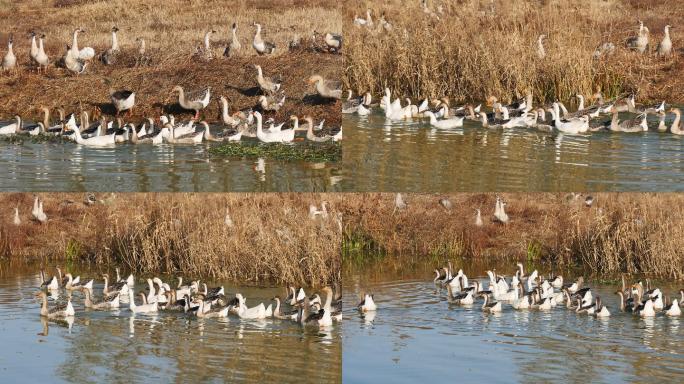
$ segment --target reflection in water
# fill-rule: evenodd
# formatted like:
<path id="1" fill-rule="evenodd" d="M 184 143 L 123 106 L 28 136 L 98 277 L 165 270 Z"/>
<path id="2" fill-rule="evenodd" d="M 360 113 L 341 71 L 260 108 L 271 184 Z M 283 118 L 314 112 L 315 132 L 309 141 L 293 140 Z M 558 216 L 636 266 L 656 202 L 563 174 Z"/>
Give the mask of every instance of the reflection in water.
<path id="1" fill-rule="evenodd" d="M 681 346 L 684 341 L 679 319 L 661 316 L 643 319 L 619 311 L 614 287 L 589 284 L 614 314 L 610 318 L 598 319 L 558 307 L 550 311 L 521 310 L 517 311 L 505 304 L 502 314 L 484 314 L 481 309 L 481 301 L 471 306 L 451 306 L 446 300 L 446 292 L 432 284 L 430 273 L 426 271 L 424 279 L 401 278 L 350 274 L 344 278 L 345 285 L 343 353 L 344 383 L 367 382 L 425 382 L 457 377 L 461 382 L 566 382 L 680 381 L 684 374 L 684 357 Z M 378 305 L 378 313 L 361 315 L 354 309 L 361 291 L 372 292 Z M 674 287 L 665 287 L 668 292 L 677 292 Z"/>
<path id="2" fill-rule="evenodd" d="M 316 164 L 299 161 L 289 161 L 238 159 L 209 156 L 207 149 L 216 144 L 189 145 L 120 145 L 110 148 L 91 148 L 70 143 L 26 143 L 20 144 L 0 143 L 0 169 L 4 170 L 0 184 L 0 190 L 15 191 L 119 191 L 124 192 L 175 191 L 333 191 L 338 189 L 339 167 L 334 163 Z"/>
<path id="3" fill-rule="evenodd" d="M 678 136 L 660 132 L 634 133 L 620 133 L 598 132 L 587 135 L 567 135 L 524 129 L 484 129 L 477 123 L 466 121 L 463 129 L 435 130 L 420 120 L 388 124 L 382 114 L 374 114 L 368 117 L 346 114 L 343 122 L 344 128 L 349 134 L 343 146 L 342 187 L 345 191 L 399 191 L 414 192 L 495 191 L 537 191 L 580 190 L 661 191 L 684 190 L 684 170 L 681 165 L 684 158 L 684 140 Z M 657 126 L 657 117 L 650 121 L 652 127 Z"/>
<path id="4" fill-rule="evenodd" d="M 48 320 L 39 316 L 39 303 L 34 296 L 40 283 L 39 274 L 11 273 L 0 273 L 0 342 L 0 365 L 4 382 L 39 381 L 92 382 L 95 377 L 100 381 L 143 382 L 199 382 L 210 381 L 233 382 L 284 382 L 313 383 L 341 381 L 341 344 L 340 327 L 336 325 L 328 330 L 306 329 L 288 321 L 268 320 L 248 321 L 232 317 L 225 319 L 199 319 L 178 314 L 133 314 L 125 308 L 113 311 L 91 311 L 83 308 L 83 297 L 74 292 L 75 318 L 62 320 Z M 232 287 L 225 284 L 227 292 L 239 290 L 249 296 L 252 302 L 267 301 L 282 290 L 277 288 Z"/>

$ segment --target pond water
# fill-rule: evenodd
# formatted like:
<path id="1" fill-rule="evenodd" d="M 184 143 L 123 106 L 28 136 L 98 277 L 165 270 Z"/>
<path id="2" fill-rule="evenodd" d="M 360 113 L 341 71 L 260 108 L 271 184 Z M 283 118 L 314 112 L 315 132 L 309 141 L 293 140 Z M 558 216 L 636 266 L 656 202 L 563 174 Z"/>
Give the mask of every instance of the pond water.
<path id="1" fill-rule="evenodd" d="M 585 135 L 566 135 L 519 128 L 507 129 L 483 129 L 479 123 L 465 121 L 463 129 L 437 130 L 430 127 L 427 120 L 419 119 L 387 125 L 384 115 L 376 112 L 370 116 L 344 115 L 343 126 L 346 136 L 343 149 L 342 188 L 347 191 L 449 192 L 460 191 L 532 191 L 684 191 L 684 137 L 653 131 L 642 133 L 621 133 L 597 132 Z M 649 119 L 649 126 L 654 130 L 658 126 L 657 118 Z M 673 116 L 669 113 L 666 123 L 670 126 Z M 621 119 L 628 116 L 621 113 Z"/>
<path id="2" fill-rule="evenodd" d="M 471 382 L 682 382 L 684 378 L 684 318 L 667 318 L 661 314 L 654 318 L 642 318 L 619 312 L 618 299 L 614 292 L 619 286 L 588 283 L 610 309 L 612 316 L 606 319 L 597 319 L 587 315 L 579 315 L 561 306 L 548 311 L 530 310 L 516 310 L 505 304 L 501 314 L 485 314 L 481 309 L 482 299 L 470 307 L 450 305 L 446 299 L 446 290 L 436 288 L 429 271 L 392 276 L 383 272 L 372 275 L 351 273 L 345 277 L 345 320 L 343 332 L 343 379 L 344 383 L 377 382 L 405 383 L 446 381 Z M 362 316 L 355 309 L 361 291 L 373 293 L 378 309 L 375 315 Z M 667 293 L 674 295 L 678 286 L 665 286 Z"/>
<path id="3" fill-rule="evenodd" d="M 41 277 L 34 271 L 0 269 L 0 377 L 2 382 L 90 382 L 94 380 L 116 382 L 275 382 L 317 383 L 341 381 L 341 336 L 337 325 L 327 331 L 304 329 L 295 323 L 277 320 L 241 320 L 235 317 L 224 319 L 200 319 L 176 313 L 160 313 L 155 315 L 133 314 L 126 308 L 115 311 L 93 311 L 84 309 L 81 293 L 73 293 L 76 313 L 72 324 L 44 319 L 39 314 L 40 304 L 35 296 Z M 228 295 L 240 292 L 248 298 L 247 304 L 267 303 L 274 295 L 283 294 L 282 289 L 224 285 Z M 98 276 L 95 272 L 79 271 L 87 276 Z M 135 290 L 141 290 L 145 285 L 138 283 Z M 101 291 L 101 284 L 95 288 L 96 295 Z"/>
<path id="4" fill-rule="evenodd" d="M 208 148 L 221 144 L 214 143 L 195 145 L 142 145 L 120 144 L 110 148 L 91 148 L 69 142 L 39 143 L 27 141 L 21 144 L 0 143 L 0 167 L 3 171 L 0 181 L 0 191 L 53 191 L 166 192 L 290 191 L 299 192 L 319 192 L 339 190 L 339 164 L 310 162 L 295 160 L 289 161 L 266 159 L 240 159 L 209 155 Z"/>

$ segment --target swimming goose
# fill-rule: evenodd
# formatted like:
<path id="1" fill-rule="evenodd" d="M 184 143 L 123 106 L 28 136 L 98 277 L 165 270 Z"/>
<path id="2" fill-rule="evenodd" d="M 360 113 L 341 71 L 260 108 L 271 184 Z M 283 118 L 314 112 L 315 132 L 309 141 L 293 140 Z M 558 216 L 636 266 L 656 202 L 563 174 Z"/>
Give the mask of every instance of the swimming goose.
<path id="1" fill-rule="evenodd" d="M 670 132 L 673 134 L 680 135 L 684 135 L 684 131 L 680 126 L 681 112 L 679 108 L 671 108 L 670 111 L 671 112 L 675 114 L 675 118 L 670 128 Z"/>
<path id="2" fill-rule="evenodd" d="M 65 276 L 65 280 L 64 285 L 66 290 L 72 290 L 81 289 L 83 285 L 80 285 L 80 276 L 78 276 L 74 279 L 72 274 L 68 272 Z"/>
<path id="3" fill-rule="evenodd" d="M 76 143 L 81 145 L 93 147 L 106 147 L 115 145 L 116 141 L 116 133 L 100 136 L 96 136 L 85 138 L 82 137 L 79 128 L 74 126 L 73 129 Z"/>
<path id="4" fill-rule="evenodd" d="M 673 317 L 680 316 L 682 312 L 677 298 L 674 298 L 671 303 L 663 308 L 663 310 L 667 316 Z"/>
<path id="5" fill-rule="evenodd" d="M 60 287 L 60 281 L 58 277 L 57 276 L 53 276 L 48 280 L 45 279 L 45 274 L 43 270 L 41 268 L 41 276 L 42 282 L 41 287 L 45 287 L 48 290 L 58 290 Z"/>
<path id="6" fill-rule="evenodd" d="M 85 294 L 84 307 L 97 310 L 103 310 L 114 309 L 119 308 L 120 304 L 120 296 L 118 293 L 114 295 L 105 298 L 101 301 L 97 302 L 93 300 L 91 291 L 87 288 L 81 287 L 80 290 Z"/>
<path id="7" fill-rule="evenodd" d="M 583 116 L 579 118 L 564 121 L 560 118 L 559 109 L 559 104 L 556 102 L 553 103 L 552 113 L 554 121 L 554 125 L 557 130 L 563 133 L 571 134 L 575 134 L 587 132 L 589 129 L 589 123 L 588 125 L 589 117 L 587 116 Z"/>
<path id="8" fill-rule="evenodd" d="M 237 52 L 241 49 L 241 45 L 237 36 L 237 23 L 234 22 L 232 25 L 232 37 L 230 43 L 226 47 L 224 51 L 224 57 L 232 57 L 237 54 Z"/>
<path id="9" fill-rule="evenodd" d="M 0 127 L 0 136 L 5 135 L 13 135 L 19 133 L 21 129 L 22 125 L 22 120 L 20 116 L 16 115 L 15 118 L 16 122 L 11 124 L 6 125 L 2 127 Z"/>
<path id="10" fill-rule="evenodd" d="M 262 319 L 266 318 L 266 309 L 263 303 L 251 308 L 248 308 L 245 303 L 247 299 L 240 294 L 241 293 L 236 293 L 235 297 L 238 299 L 238 310 L 237 314 L 240 318 L 245 319 Z"/>
<path id="11" fill-rule="evenodd" d="M 593 316 L 597 317 L 598 318 L 604 318 L 609 317 L 611 316 L 610 312 L 606 306 L 604 306 L 599 296 L 597 296 L 596 299 L 595 308 L 596 308 L 593 314 Z"/>
<path id="12" fill-rule="evenodd" d="M 75 315 L 75 311 L 70 299 L 69 298 L 66 304 L 58 305 L 48 310 L 47 299 L 47 295 L 44 291 L 40 291 L 37 295 L 42 299 L 42 303 L 40 313 L 40 315 L 45 317 L 52 318 L 61 318 L 73 316 Z"/>
<path id="13" fill-rule="evenodd" d="M 113 26 L 111 31 L 112 33 L 112 43 L 111 47 L 103 53 L 100 58 L 102 62 L 106 65 L 111 65 L 115 63 L 119 52 L 119 48 L 117 34 L 119 30 L 117 26 Z"/>
<path id="14" fill-rule="evenodd" d="M 659 44 L 657 48 L 657 54 L 662 57 L 666 57 L 671 55 L 672 47 L 672 43 L 670 38 L 669 31 L 671 27 L 669 24 L 664 27 L 664 36 L 662 40 Z"/>
<path id="15" fill-rule="evenodd" d="M 199 117 L 199 111 L 207 107 L 210 101 L 211 91 L 211 87 L 207 87 L 197 98 L 193 98 L 187 101 L 184 89 L 179 85 L 178 85 L 173 88 L 172 92 L 178 92 L 178 97 L 180 106 L 184 109 L 189 110 L 195 110 L 195 115 L 194 120 L 197 120 Z"/>
<path id="16" fill-rule="evenodd" d="M 217 135 L 219 136 L 214 136 L 211 132 L 208 123 L 205 121 L 201 121 L 200 123 L 204 128 L 203 135 L 204 133 L 203 139 L 206 141 L 216 142 L 231 141 L 240 141 L 243 133 L 242 129 L 228 133 L 224 132 Z"/>
<path id="17" fill-rule="evenodd" d="M 583 303 L 583 302 L 580 298 L 576 298 L 576 307 L 575 312 L 578 313 L 585 313 L 591 315 L 595 314 L 596 308 L 596 303 Z"/>
<path id="18" fill-rule="evenodd" d="M 485 294 L 480 295 L 484 300 L 482 307 L 483 312 L 497 313 L 502 311 L 502 306 L 501 302 L 490 302 L 489 295 Z"/>
<path id="19" fill-rule="evenodd" d="M 627 120 L 620 122 L 618 120 L 618 114 L 617 110 L 614 106 L 611 110 L 612 114 L 612 119 L 610 125 L 610 130 L 616 132 L 643 132 L 648 131 L 647 118 L 647 113 L 645 112 L 636 118 Z"/>
<path id="20" fill-rule="evenodd" d="M 666 113 L 661 111 L 662 112 L 658 112 L 659 118 L 659 123 L 657 129 L 660 132 L 666 132 L 668 128 L 666 124 L 665 123 Z"/>
<path id="21" fill-rule="evenodd" d="M 103 292 L 103 296 L 108 297 L 118 294 L 124 295 L 125 298 L 129 291 L 133 291 L 125 281 L 118 281 L 114 282 L 110 287 L 109 283 L 109 278 L 107 273 L 102 275 L 104 281 Z"/>
<path id="22" fill-rule="evenodd" d="M 451 285 L 447 285 L 447 294 L 448 294 L 447 298 L 449 302 L 459 305 L 469 305 L 474 303 L 474 290 L 471 290 L 455 294 L 453 292 Z"/>
<path id="23" fill-rule="evenodd" d="M 648 299 L 643 303 L 643 307 L 640 306 L 636 311 L 640 317 L 653 317 L 656 315 L 654 305 L 654 303 L 652 299 Z"/>
<path id="24" fill-rule="evenodd" d="M 129 111 L 129 113 L 132 113 L 132 109 L 135 104 L 135 92 L 128 90 L 123 90 L 115 91 L 112 89 L 110 89 L 110 96 L 112 103 L 117 111 L 116 116 L 118 117 L 119 113 L 123 111 Z"/>
<path id="25" fill-rule="evenodd" d="M 319 75 L 312 75 L 308 80 L 308 84 L 315 84 L 316 92 L 323 98 L 340 100 L 342 97 L 342 85 L 340 81 L 327 80 Z"/>
<path id="26" fill-rule="evenodd" d="M 320 136 L 316 136 L 313 131 L 313 121 L 312 117 L 307 115 L 303 118 L 308 124 L 307 132 L 306 136 L 307 140 L 315 142 L 326 142 L 332 139 L 332 136 L 328 135 Z M 296 129 L 297 125 L 298 125 L 298 121 L 296 116 L 291 116 L 290 119 L 293 120 L 295 125 L 293 129 L 297 130 Z M 323 123 L 325 121 L 321 121 L 319 130 L 322 129 Z"/>
<path id="27" fill-rule="evenodd" d="M 129 308 L 131 312 L 136 313 L 154 313 L 158 312 L 158 302 L 148 303 L 144 303 L 140 305 L 135 305 L 134 293 L 132 289 L 128 291 L 129 301 Z"/>
<path id="28" fill-rule="evenodd" d="M 262 115 L 258 112 L 255 111 L 251 113 L 256 117 L 257 121 L 257 137 L 261 142 L 268 143 L 281 142 L 279 143 L 290 142 L 294 140 L 295 133 L 295 129 L 290 129 L 284 130 L 277 132 L 272 132 L 264 131 L 262 125 Z"/>
<path id="29" fill-rule="evenodd" d="M 260 24 L 256 23 L 252 23 L 256 27 L 256 31 L 253 40 L 253 45 L 252 43 L 253 48 L 257 51 L 258 55 L 271 54 L 275 52 L 276 47 L 275 43 L 264 41 L 261 36 L 261 32 L 262 28 Z"/>
<path id="30" fill-rule="evenodd" d="M 83 28 L 79 28 L 74 31 L 73 36 L 72 45 L 70 50 L 73 57 L 81 60 L 86 61 L 91 60 L 95 55 L 95 50 L 91 47 L 84 47 L 83 49 L 79 49 L 78 44 L 78 34 L 87 32 Z"/>
<path id="31" fill-rule="evenodd" d="M 430 125 L 436 128 L 443 129 L 448 129 L 455 128 L 463 126 L 464 117 L 455 117 L 442 120 L 438 121 L 433 112 L 429 111 L 425 111 L 424 114 L 429 117 L 430 121 Z"/>
<path id="32" fill-rule="evenodd" d="M 271 315 L 275 318 L 285 320 L 295 320 L 295 322 L 298 315 L 298 310 L 294 310 L 289 312 L 283 312 L 281 309 L 280 298 L 277 296 L 272 299 L 276 302 L 276 305 Z"/>
<path id="33" fill-rule="evenodd" d="M 363 295 L 363 299 L 357 306 L 358 310 L 361 312 L 369 312 L 376 311 L 377 309 L 377 305 L 375 304 L 373 295 L 369 294 L 365 294 Z"/>
<path id="34" fill-rule="evenodd" d="M 365 99 L 365 95 L 353 98 L 353 93 L 351 89 L 346 92 L 348 92 L 347 99 L 343 102 L 342 107 L 342 114 L 348 114 L 357 113 L 360 105 L 364 103 Z"/>
<path id="35" fill-rule="evenodd" d="M 261 90 L 269 94 L 273 94 L 280 90 L 282 82 L 275 81 L 275 80 L 269 77 L 264 77 L 263 74 L 262 67 L 259 65 L 253 65 L 257 71 L 257 82 Z"/>
<path id="36" fill-rule="evenodd" d="M 209 308 L 205 308 L 206 304 L 204 300 L 199 300 L 199 307 L 195 315 L 199 318 L 227 317 L 229 310 L 232 307 L 228 305 L 226 306 L 218 306 Z"/>
<path id="37" fill-rule="evenodd" d="M 285 301 L 292 306 L 294 306 L 302 302 L 306 295 L 303 289 L 303 288 L 300 287 L 298 291 L 294 286 L 291 286 L 287 288 L 288 294 Z"/>
<path id="38" fill-rule="evenodd" d="M 3 71 L 12 71 L 16 70 L 16 57 L 13 51 L 13 39 L 10 35 L 8 42 L 8 50 L 2 61 L 2 67 Z"/>
<path id="39" fill-rule="evenodd" d="M 205 134 L 203 131 L 195 132 L 194 131 L 186 134 L 180 135 L 176 132 L 176 129 L 172 123 L 168 123 L 163 126 L 168 129 L 170 133 L 166 139 L 168 143 L 177 144 L 201 144 Z"/>

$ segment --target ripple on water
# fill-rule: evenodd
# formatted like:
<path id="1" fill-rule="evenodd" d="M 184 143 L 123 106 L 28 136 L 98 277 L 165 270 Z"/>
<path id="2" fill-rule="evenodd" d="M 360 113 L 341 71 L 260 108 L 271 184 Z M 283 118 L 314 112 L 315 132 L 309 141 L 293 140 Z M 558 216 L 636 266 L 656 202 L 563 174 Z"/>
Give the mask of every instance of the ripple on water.
<path id="1" fill-rule="evenodd" d="M 420 191 L 425 192 L 450 191 L 539 191 L 578 190 L 663 191 L 684 190 L 684 172 L 680 166 L 684 158 L 684 141 L 681 137 L 659 132 L 635 133 L 619 133 L 597 132 L 586 135 L 562 135 L 516 128 L 508 130 L 482 129 L 476 122 L 466 121 L 463 129 L 437 130 L 420 120 L 388 124 L 382 115 L 374 114 L 369 117 L 346 115 L 343 124 L 347 137 L 343 150 L 343 189 L 349 191 Z M 651 126 L 657 126 L 657 119 L 650 119 Z"/>
<path id="2" fill-rule="evenodd" d="M 346 383 L 379 380 L 403 383 L 457 376 L 460 381 L 507 381 L 526 382 L 559 380 L 563 381 L 608 382 L 672 380 L 673 375 L 684 375 L 684 355 L 680 354 L 684 335 L 679 320 L 659 316 L 654 319 L 641 319 L 617 311 L 617 300 L 612 293 L 616 287 L 591 285 L 614 314 L 609 319 L 597 319 L 561 308 L 545 311 L 516 311 L 506 304 L 502 314 L 483 314 L 480 303 L 469 306 L 450 305 L 446 300 L 446 291 L 436 288 L 432 281 L 410 280 L 366 281 L 360 276 L 349 276 L 345 281 L 345 317 L 343 340 L 343 372 Z M 370 321 L 355 310 L 355 301 L 362 288 L 373 293 L 379 308 Z"/>
<path id="3" fill-rule="evenodd" d="M 0 342 L 13 348 L 0 348 L 0 364 L 2 368 L 2 377 L 13 381 L 25 379 L 26 372 L 31 372 L 31 380 L 90 382 L 94 376 L 109 381 L 161 381 L 196 382 L 200 381 L 301 382 L 337 382 L 341 380 L 341 336 L 339 326 L 326 331 L 304 329 L 290 322 L 269 320 L 201 319 L 166 313 L 133 315 L 125 308 L 115 311 L 94 311 L 84 310 L 80 293 L 74 293 L 74 303 L 77 314 L 71 326 L 63 322 L 45 321 L 39 315 L 39 301 L 34 295 L 41 282 L 37 274 L 10 276 L 0 276 Z M 225 286 L 228 293 L 239 290 L 250 298 L 247 303 L 268 302 L 280 289 Z M 96 293 L 102 289 L 101 285 L 95 288 Z M 66 299 L 63 292 L 59 300 Z M 36 365 L 34 358 L 42 362 Z"/>

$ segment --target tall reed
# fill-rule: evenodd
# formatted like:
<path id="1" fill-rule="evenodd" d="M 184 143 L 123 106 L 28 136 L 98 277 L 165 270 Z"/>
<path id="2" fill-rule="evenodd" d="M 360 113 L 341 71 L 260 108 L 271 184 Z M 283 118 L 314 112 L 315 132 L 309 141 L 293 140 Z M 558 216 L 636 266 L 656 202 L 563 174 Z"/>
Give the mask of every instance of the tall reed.
<path id="1" fill-rule="evenodd" d="M 327 219 L 311 220 L 308 216 L 309 203 L 319 204 L 327 199 L 333 208 L 340 199 L 332 195 L 287 194 L 103 194 L 95 205 L 87 206 L 81 203 L 82 194 L 43 194 L 48 222 L 42 225 L 29 221 L 33 195 L 26 194 L 0 195 L 1 204 L 8 208 L 0 221 L 0 257 L 42 263 L 63 262 L 68 255 L 72 261 L 97 265 L 115 264 L 130 270 L 142 272 L 181 273 L 187 276 L 227 279 L 244 282 L 270 282 L 315 285 L 334 282 L 339 276 L 341 235 L 339 218 L 333 211 Z M 19 206 L 23 222 L 18 227 L 12 224 L 13 206 Z M 225 224 L 226 207 L 233 222 L 232 228 Z"/>
<path id="2" fill-rule="evenodd" d="M 507 202 L 506 211 L 512 221 L 506 225 L 493 222 L 494 194 L 461 194 L 448 196 L 455 207 L 448 211 L 438 204 L 439 195 L 407 195 L 408 206 L 406 210 L 394 212 L 394 194 L 369 194 L 348 196 L 339 207 L 345 214 L 344 250 L 343 257 L 346 263 L 362 264 L 365 260 L 382 261 L 395 265 L 397 269 L 408 268 L 418 265 L 439 265 L 449 259 L 459 259 L 477 261 L 527 261 L 549 265 L 555 268 L 585 268 L 598 274 L 643 273 L 666 278 L 684 279 L 684 196 L 677 194 L 602 194 L 594 195 L 596 203 L 590 208 L 585 206 L 584 197 L 576 199 L 567 194 L 506 194 L 502 196 Z M 475 208 L 481 209 L 484 226 L 475 226 Z"/>
<path id="3" fill-rule="evenodd" d="M 653 52 L 663 35 L 663 26 L 684 17 L 684 8 L 669 2 L 654 2 L 648 7 L 639 7 L 644 1 L 608 0 L 482 1 L 478 0 L 444 1 L 427 1 L 434 13 L 440 3 L 444 13 L 432 16 L 422 11 L 419 1 L 386 0 L 379 4 L 359 0 L 350 2 L 345 19 L 345 30 L 348 36 L 345 69 L 345 86 L 358 92 L 370 91 L 377 95 L 387 86 L 396 94 L 415 98 L 448 96 L 457 101 L 483 100 L 490 95 L 509 101 L 525 95 L 529 89 L 538 102 L 569 99 L 578 93 L 588 96 L 600 88 L 608 97 L 634 91 L 639 99 L 660 99 L 682 102 L 684 94 L 675 87 L 684 71 L 677 54 L 671 59 L 656 58 Z M 641 55 L 626 49 L 625 41 L 638 31 L 637 17 L 643 20 L 651 31 L 651 54 Z M 352 25 L 353 14 L 365 15 L 366 6 L 372 9 L 376 22 L 383 11 L 393 27 L 390 31 L 370 30 Z M 616 46 L 612 54 L 594 58 L 594 51 L 608 41 Z M 546 56 L 540 60 L 537 53 L 537 39 L 542 34 L 548 36 L 544 41 Z M 673 38 L 677 50 L 677 38 Z"/>

